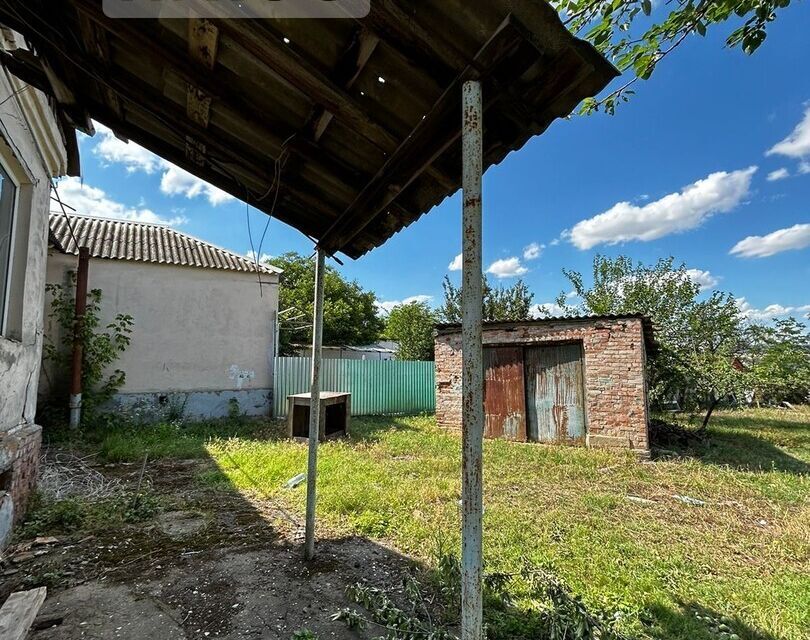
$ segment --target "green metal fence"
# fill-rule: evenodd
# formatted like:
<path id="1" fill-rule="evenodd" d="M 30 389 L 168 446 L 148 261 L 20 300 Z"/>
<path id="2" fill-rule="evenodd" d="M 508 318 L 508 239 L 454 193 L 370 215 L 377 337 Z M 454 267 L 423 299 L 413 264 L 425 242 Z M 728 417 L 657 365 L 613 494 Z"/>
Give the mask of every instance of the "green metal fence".
<path id="1" fill-rule="evenodd" d="M 321 372 L 322 390 L 352 393 L 352 415 L 412 414 L 435 411 L 435 367 L 433 362 L 378 360 L 323 359 Z M 275 360 L 274 377 L 274 415 L 278 417 L 285 416 L 287 412 L 287 395 L 310 392 L 311 358 L 279 357 Z"/>

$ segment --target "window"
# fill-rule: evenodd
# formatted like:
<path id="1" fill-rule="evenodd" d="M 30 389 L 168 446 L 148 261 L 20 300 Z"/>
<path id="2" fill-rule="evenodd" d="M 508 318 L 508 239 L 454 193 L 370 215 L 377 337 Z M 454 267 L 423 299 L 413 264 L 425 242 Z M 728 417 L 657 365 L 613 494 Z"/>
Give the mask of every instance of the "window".
<path id="1" fill-rule="evenodd" d="M 4 167 L 0 163 L 0 335 L 5 335 L 9 292 L 11 285 L 10 273 L 11 269 L 11 258 L 13 250 L 13 243 L 14 217 L 17 191 L 17 187 Z"/>

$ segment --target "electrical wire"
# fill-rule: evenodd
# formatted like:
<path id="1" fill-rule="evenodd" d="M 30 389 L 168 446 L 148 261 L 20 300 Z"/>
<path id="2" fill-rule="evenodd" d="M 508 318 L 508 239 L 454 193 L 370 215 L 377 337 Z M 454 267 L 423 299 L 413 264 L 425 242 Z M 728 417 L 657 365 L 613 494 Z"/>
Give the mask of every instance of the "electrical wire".
<path id="1" fill-rule="evenodd" d="M 72 239 L 77 251 L 78 251 L 80 247 L 71 222 L 69 215 L 66 210 L 66 206 L 61 200 L 55 181 L 51 177 L 50 182 L 53 193 L 56 195 L 56 200 L 59 204 L 66 221 Z M 71 206 L 70 208 L 76 211 Z"/>

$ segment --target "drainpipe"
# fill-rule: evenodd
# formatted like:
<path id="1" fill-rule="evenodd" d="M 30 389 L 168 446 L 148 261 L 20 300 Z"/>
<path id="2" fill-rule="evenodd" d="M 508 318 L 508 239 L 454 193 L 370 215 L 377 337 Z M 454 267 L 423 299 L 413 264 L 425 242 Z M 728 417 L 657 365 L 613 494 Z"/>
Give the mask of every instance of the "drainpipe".
<path id="1" fill-rule="evenodd" d="M 75 304 L 74 337 L 72 353 L 70 395 L 69 404 L 70 412 L 69 425 L 71 429 L 78 429 L 81 418 L 82 392 L 82 370 L 83 348 L 81 337 L 81 329 L 83 322 L 86 308 L 87 296 L 89 261 L 89 248 L 80 246 L 76 285 Z"/>
<path id="2" fill-rule="evenodd" d="M 322 249 L 317 248 L 314 307 L 310 402 L 310 415 L 309 430 L 305 538 L 305 558 L 310 561 L 315 555 L 315 519 L 316 497 L 317 467 L 317 456 L 320 432 L 320 392 L 321 388 L 320 379 L 322 348 L 325 255 Z"/>
<path id="3" fill-rule="evenodd" d="M 463 266 L 462 275 L 462 439 L 462 583 L 461 640 L 482 640 L 482 550 L 483 430 L 484 422 L 483 399 L 482 311 L 483 305 L 482 264 L 482 105 L 480 81 L 468 81 L 463 84 L 462 99 L 463 104 L 462 145 L 463 166 L 462 183 L 463 190 L 462 243 Z"/>

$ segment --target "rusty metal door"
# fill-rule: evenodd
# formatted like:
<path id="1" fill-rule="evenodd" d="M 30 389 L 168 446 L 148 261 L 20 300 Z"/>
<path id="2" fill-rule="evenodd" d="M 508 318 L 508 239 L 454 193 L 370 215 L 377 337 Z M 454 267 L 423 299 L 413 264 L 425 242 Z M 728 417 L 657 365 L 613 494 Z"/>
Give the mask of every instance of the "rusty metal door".
<path id="1" fill-rule="evenodd" d="M 484 383 L 485 437 L 490 438 L 502 437 L 511 440 L 526 441 L 525 388 L 524 378 L 523 349 L 519 347 L 487 347 L 483 349 L 484 363 Z"/>
<path id="2" fill-rule="evenodd" d="M 526 399 L 528 418 L 528 439 L 532 441 L 574 443 L 583 442 L 585 435 L 585 421 L 582 349 L 580 343 L 554 346 L 530 347 L 525 350 Z"/>

